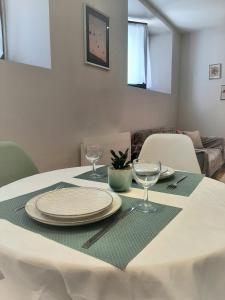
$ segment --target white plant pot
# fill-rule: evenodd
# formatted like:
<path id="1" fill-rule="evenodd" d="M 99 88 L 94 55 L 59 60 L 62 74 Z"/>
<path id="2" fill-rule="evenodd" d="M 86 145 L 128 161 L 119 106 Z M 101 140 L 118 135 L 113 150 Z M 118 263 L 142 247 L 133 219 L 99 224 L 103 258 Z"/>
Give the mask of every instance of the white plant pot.
<path id="1" fill-rule="evenodd" d="M 115 169 L 111 166 L 109 166 L 108 169 L 108 183 L 109 185 L 114 191 L 119 192 L 124 192 L 129 190 L 131 186 L 132 182 L 132 170 L 131 168 L 123 169 L 124 170 Z"/>

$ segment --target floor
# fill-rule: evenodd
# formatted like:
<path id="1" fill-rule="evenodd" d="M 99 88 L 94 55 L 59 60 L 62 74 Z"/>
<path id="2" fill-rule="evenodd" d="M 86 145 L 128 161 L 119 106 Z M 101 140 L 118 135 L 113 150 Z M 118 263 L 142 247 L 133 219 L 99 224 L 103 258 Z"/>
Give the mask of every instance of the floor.
<path id="1" fill-rule="evenodd" d="M 213 179 L 215 179 L 224 183 L 225 183 L 225 163 L 222 168 L 216 172 L 213 176 Z"/>

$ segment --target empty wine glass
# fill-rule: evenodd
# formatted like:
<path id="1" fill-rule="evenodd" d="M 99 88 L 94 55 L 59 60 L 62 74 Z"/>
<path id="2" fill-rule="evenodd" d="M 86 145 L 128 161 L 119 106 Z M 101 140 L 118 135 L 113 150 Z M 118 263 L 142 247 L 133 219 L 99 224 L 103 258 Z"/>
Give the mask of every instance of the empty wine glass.
<path id="1" fill-rule="evenodd" d="M 144 188 L 144 201 L 139 204 L 137 208 L 139 210 L 145 213 L 153 213 L 157 211 L 157 209 L 149 202 L 148 193 L 148 189 L 155 184 L 158 180 L 160 176 L 161 167 L 161 163 L 159 162 L 147 162 L 143 160 L 139 159 L 137 159 L 133 161 L 133 168 L 132 168 L 135 181 Z"/>
<path id="2" fill-rule="evenodd" d="M 101 178 L 102 176 L 101 174 L 97 173 L 96 168 L 96 163 L 101 157 L 103 153 L 102 147 L 100 145 L 96 144 L 91 144 L 93 145 L 87 145 L 86 148 L 86 155 L 85 155 L 87 160 L 92 164 L 92 172 L 89 177 L 93 179 Z"/>

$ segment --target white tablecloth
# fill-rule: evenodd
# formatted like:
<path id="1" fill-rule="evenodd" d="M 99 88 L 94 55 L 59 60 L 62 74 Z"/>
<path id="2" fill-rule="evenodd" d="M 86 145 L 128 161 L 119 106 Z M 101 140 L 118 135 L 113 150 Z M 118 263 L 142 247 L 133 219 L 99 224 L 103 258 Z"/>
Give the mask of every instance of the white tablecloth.
<path id="1" fill-rule="evenodd" d="M 0 220 L 0 300 L 144 300 L 225 300 L 225 185 L 205 177 L 198 187 L 189 198 L 154 192 L 150 192 L 151 200 L 159 203 L 177 206 L 184 209 L 135 259 L 130 262 L 125 273 L 108 264 L 16 226 L 4 220 Z M 0 189 L 0 202 L 45 187 L 61 181 L 87 186 L 96 186 L 107 187 L 107 184 L 89 182 L 84 180 L 74 179 L 72 177 L 88 170 L 90 167 L 68 169 L 50 172 L 27 178 L 11 184 Z M 136 189 L 126 194 L 134 197 L 142 197 L 142 190 Z"/>

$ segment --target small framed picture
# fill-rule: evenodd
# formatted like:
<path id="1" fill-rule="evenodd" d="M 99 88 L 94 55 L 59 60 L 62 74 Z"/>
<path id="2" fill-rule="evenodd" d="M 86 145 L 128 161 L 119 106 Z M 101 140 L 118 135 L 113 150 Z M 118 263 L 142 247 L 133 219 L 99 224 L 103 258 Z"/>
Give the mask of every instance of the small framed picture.
<path id="1" fill-rule="evenodd" d="M 213 65 L 209 65 L 209 78 L 210 80 L 215 79 L 219 79 L 221 78 L 222 68 L 222 64 L 211 64 Z"/>
<path id="2" fill-rule="evenodd" d="M 221 88 L 221 98 L 219 99 L 224 100 L 225 100 L 225 85 L 222 85 Z"/>
<path id="3" fill-rule="evenodd" d="M 94 66 L 100 67 L 105 69 L 109 69 L 109 17 L 105 15 L 99 11 L 85 4 L 84 7 L 84 32 L 85 38 L 84 42 L 85 44 L 85 62 Z"/>

